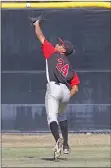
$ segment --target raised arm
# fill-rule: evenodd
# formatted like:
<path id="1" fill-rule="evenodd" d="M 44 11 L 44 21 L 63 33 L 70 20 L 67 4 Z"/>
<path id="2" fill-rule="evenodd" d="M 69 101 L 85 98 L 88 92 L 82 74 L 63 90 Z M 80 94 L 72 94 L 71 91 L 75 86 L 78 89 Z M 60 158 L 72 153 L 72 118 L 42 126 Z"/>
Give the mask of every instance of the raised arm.
<path id="1" fill-rule="evenodd" d="M 35 26 L 35 32 L 37 37 L 41 43 L 42 44 L 44 44 L 44 40 L 45 40 L 44 34 L 43 34 L 41 29 L 40 26 L 38 19 L 35 23 L 32 24 Z"/>
<path id="2" fill-rule="evenodd" d="M 42 13 L 39 17 L 35 18 L 29 18 L 31 22 L 34 26 L 35 30 L 35 33 L 37 37 L 41 43 L 42 44 L 42 48 L 43 54 L 46 59 L 48 59 L 52 54 L 53 53 L 55 52 L 55 49 L 53 45 L 49 42 L 47 41 L 49 40 L 46 40 L 44 35 L 42 31 L 40 26 L 42 21 L 44 21 L 43 15 Z"/>

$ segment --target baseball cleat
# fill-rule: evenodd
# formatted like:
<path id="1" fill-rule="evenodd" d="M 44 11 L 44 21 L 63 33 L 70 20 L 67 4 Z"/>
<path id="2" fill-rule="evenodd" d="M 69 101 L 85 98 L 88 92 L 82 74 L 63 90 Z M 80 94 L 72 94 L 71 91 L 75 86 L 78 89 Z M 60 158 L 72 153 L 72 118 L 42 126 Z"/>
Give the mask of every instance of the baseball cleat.
<path id="1" fill-rule="evenodd" d="M 54 158 L 55 160 L 59 158 L 60 157 L 63 144 L 63 139 L 59 138 L 56 144 L 54 151 Z"/>
<path id="2" fill-rule="evenodd" d="M 63 145 L 63 153 L 65 154 L 69 154 L 71 151 L 69 145 Z"/>

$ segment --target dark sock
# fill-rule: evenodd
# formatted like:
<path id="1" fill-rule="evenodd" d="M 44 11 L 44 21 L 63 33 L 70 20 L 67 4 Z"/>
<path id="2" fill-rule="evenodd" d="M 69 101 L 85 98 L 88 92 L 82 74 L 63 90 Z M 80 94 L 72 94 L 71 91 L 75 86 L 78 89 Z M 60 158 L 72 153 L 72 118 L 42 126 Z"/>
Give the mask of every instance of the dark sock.
<path id="1" fill-rule="evenodd" d="M 65 121 L 63 121 L 59 123 L 61 130 L 64 141 L 64 145 L 68 145 L 68 124 L 66 119 Z"/>
<path id="2" fill-rule="evenodd" d="M 56 143 L 59 138 L 59 136 L 58 125 L 56 121 L 54 121 L 50 123 L 50 129 L 56 141 Z"/>

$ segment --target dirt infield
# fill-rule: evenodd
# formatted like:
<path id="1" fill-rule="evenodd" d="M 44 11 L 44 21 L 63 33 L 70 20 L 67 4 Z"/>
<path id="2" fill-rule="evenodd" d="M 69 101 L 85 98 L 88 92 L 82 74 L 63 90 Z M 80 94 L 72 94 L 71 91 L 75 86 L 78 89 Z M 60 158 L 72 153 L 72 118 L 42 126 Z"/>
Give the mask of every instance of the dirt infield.
<path id="1" fill-rule="evenodd" d="M 46 135 L 39 134 L 35 135 L 21 134 L 2 134 L 2 147 L 41 147 L 42 144 L 42 147 L 52 147 L 54 144 L 55 143 L 53 138 L 51 134 L 44 134 Z M 88 134 L 70 134 L 69 137 L 69 142 L 71 146 L 88 145 L 110 145 L 110 135 L 106 134 Z"/>
<path id="2" fill-rule="evenodd" d="M 96 167 L 100 164 L 100 167 L 108 167 L 110 164 L 110 135 L 106 134 L 89 134 L 91 135 L 83 134 L 70 134 L 69 137 L 69 143 L 71 147 L 71 154 L 64 159 L 67 156 L 62 155 L 61 158 L 60 162 L 54 162 L 53 159 L 53 148 L 55 144 L 52 135 L 48 134 L 34 134 L 30 135 L 26 134 L 2 134 L 2 167 L 6 166 L 9 167 L 22 167 L 20 166 L 27 167 L 41 167 L 45 166 L 46 167 L 50 167 L 53 160 L 53 167 L 92 167 L 90 166 Z M 64 165 L 64 160 L 68 160 L 65 163 Z"/>

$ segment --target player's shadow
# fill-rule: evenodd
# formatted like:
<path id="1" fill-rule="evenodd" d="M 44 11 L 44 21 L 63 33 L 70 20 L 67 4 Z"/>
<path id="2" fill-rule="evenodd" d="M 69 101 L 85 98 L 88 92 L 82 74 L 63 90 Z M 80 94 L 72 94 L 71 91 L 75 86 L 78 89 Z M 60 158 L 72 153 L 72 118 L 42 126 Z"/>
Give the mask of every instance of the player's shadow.
<path id="1" fill-rule="evenodd" d="M 58 161 L 63 160 L 64 161 L 68 159 L 66 158 L 59 158 L 56 160 L 53 158 L 41 158 L 41 160 L 50 161 Z"/>

